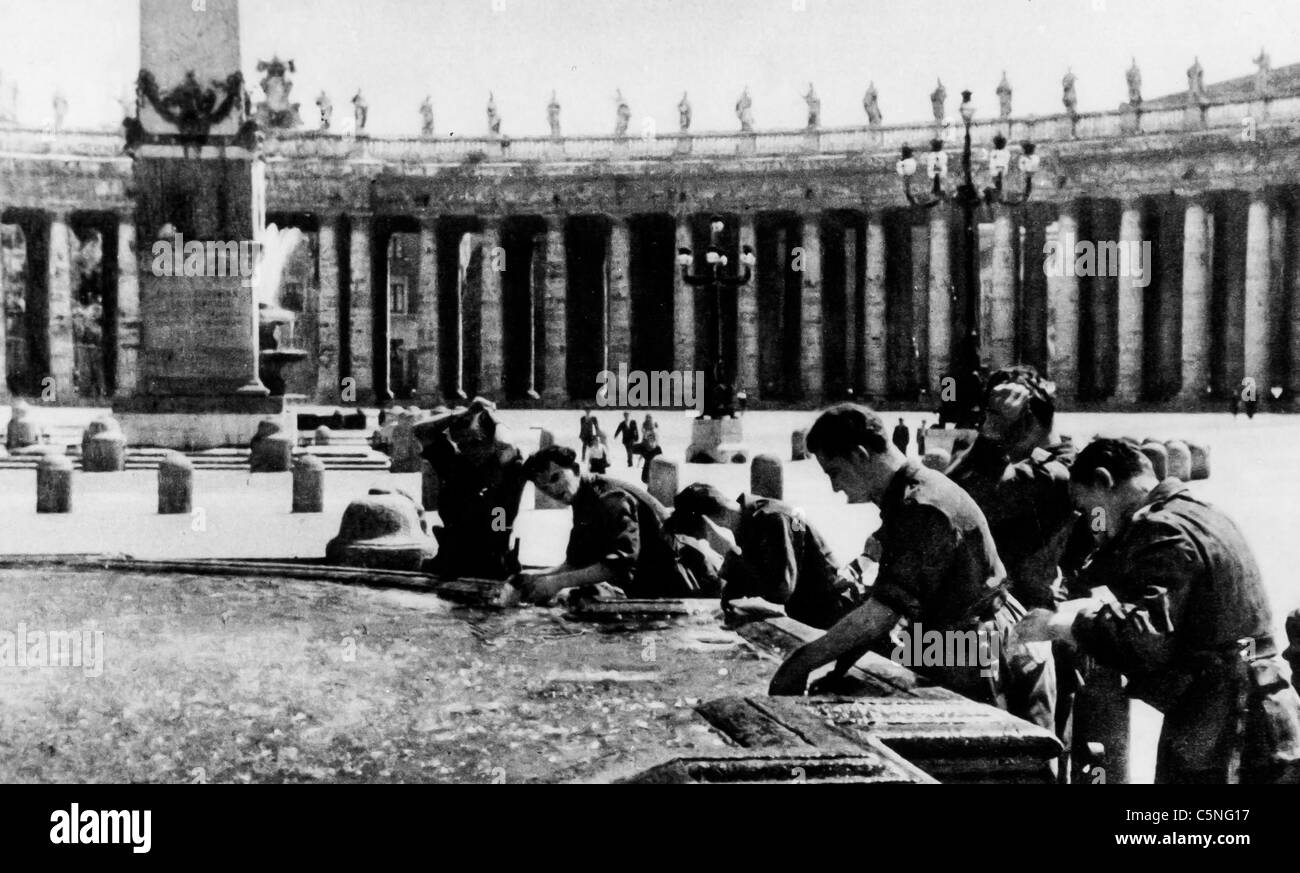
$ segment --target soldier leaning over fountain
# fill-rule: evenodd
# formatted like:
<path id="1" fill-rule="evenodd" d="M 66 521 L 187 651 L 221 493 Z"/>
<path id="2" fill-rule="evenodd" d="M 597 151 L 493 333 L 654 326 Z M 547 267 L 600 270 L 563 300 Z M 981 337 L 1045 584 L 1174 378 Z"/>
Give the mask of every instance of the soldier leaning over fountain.
<path id="1" fill-rule="evenodd" d="M 696 483 L 685 488 L 676 498 L 670 527 L 674 532 L 708 541 L 724 556 L 719 574 L 723 580 L 722 603 L 725 612 L 733 600 L 754 597 L 784 605 L 787 616 L 798 621 L 824 630 L 865 600 L 867 586 L 858 578 L 839 572 L 833 556 L 823 537 L 806 521 L 801 512 L 783 501 L 746 493 L 733 501 L 712 485 Z"/>
<path id="2" fill-rule="evenodd" d="M 548 602 L 564 589 L 610 584 L 634 598 L 717 595 L 716 579 L 686 571 L 678 561 L 674 542 L 665 530 L 668 510 L 656 499 L 638 486 L 594 474 L 581 475 L 576 452 L 564 446 L 548 446 L 529 458 L 523 471 L 541 492 L 573 508 L 573 524 L 564 564 L 546 571 L 520 573 L 512 580 L 525 599 L 534 602 Z"/>
<path id="3" fill-rule="evenodd" d="M 804 694 L 811 672 L 836 661 L 841 675 L 861 656 L 882 642 L 902 617 L 928 629 L 985 635 L 1002 640 L 996 666 L 964 661 L 917 671 L 960 694 L 1006 709 L 1004 685 L 1010 628 L 1025 612 L 1007 589 L 1007 578 L 984 515 L 970 496 L 944 475 L 907 459 L 890 441 L 880 416 L 866 407 L 842 403 L 823 412 L 807 434 L 807 449 L 815 455 L 835 490 L 844 492 L 852 503 L 875 502 L 880 508 L 881 526 L 874 537 L 880 544 L 879 571 L 868 600 L 833 625 L 824 636 L 797 649 L 778 670 L 770 685 L 770 694 Z"/>
<path id="4" fill-rule="evenodd" d="M 482 398 L 475 398 L 467 409 L 442 415 L 415 425 L 414 433 L 424 446 L 423 457 L 429 461 L 440 481 L 438 513 L 443 525 L 433 531 L 440 547 L 432 568 L 438 575 L 453 577 L 472 576 L 503 579 L 518 571 L 519 565 L 510 542 L 524 484 L 522 453 L 504 438 L 504 428 L 495 415 L 495 405 Z"/>
<path id="5" fill-rule="evenodd" d="M 1157 783 L 1300 782 L 1300 698 L 1287 681 L 1286 670 L 1272 634 L 1273 619 L 1256 561 L 1242 533 L 1228 517 L 1190 494 L 1187 485 L 1174 477 L 1158 482 L 1150 461 L 1135 445 L 1116 439 L 1097 439 L 1080 452 L 1070 471 L 1074 501 L 1089 519 L 1095 519 L 1099 546 L 1080 574 L 1092 588 L 1107 586 L 1114 598 L 1069 600 L 1054 613 L 1036 609 L 1015 628 L 1021 640 L 1063 640 L 1104 664 L 1121 670 L 1128 679 L 1127 692 L 1164 713 L 1156 766 Z"/>

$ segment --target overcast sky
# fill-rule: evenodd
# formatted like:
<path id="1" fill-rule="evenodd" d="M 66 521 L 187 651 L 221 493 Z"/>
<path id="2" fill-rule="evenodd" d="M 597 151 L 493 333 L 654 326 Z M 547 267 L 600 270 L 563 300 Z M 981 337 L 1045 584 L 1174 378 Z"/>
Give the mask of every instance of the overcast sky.
<path id="1" fill-rule="evenodd" d="M 661 131 L 677 128 L 676 103 L 689 90 L 696 130 L 735 130 L 734 103 L 745 84 L 751 91 L 757 128 L 796 128 L 804 122 L 803 92 L 814 81 L 825 125 L 863 124 L 862 94 L 874 79 L 886 123 L 929 118 L 929 93 L 942 77 L 954 114 L 960 89 L 971 88 L 982 116 L 996 114 L 995 88 L 1005 68 L 1013 88 L 1016 114 L 1061 112 L 1060 81 L 1068 65 L 1078 77 L 1079 110 L 1112 109 L 1126 98 L 1124 71 L 1136 55 L 1148 98 L 1186 88 L 1186 69 L 1199 54 L 1207 83 L 1249 73 L 1261 45 L 1269 46 L 1275 68 L 1300 60 L 1300 51 L 1287 45 L 1300 30 L 1300 4 L 1294 0 L 688 0 L 242 0 L 243 64 L 250 81 L 256 83 L 255 63 L 276 53 L 298 64 L 293 95 L 309 127 L 317 124 L 316 95 L 324 88 L 335 103 L 335 123 L 351 113 L 350 97 L 360 86 L 370 105 L 369 130 L 377 134 L 418 134 L 418 108 L 426 93 L 433 95 L 437 133 L 482 134 L 488 90 L 494 91 L 506 134 L 544 134 L 550 89 L 558 90 L 565 133 L 611 133 L 615 119 L 615 88 L 621 88 L 633 112 L 633 134 L 652 116 Z M 139 16 L 137 0 L 0 0 L 0 88 L 19 84 L 19 119 L 34 126 L 49 122 L 54 91 L 61 88 L 69 101 L 68 126 L 115 124 L 120 116 L 117 103 L 139 67 Z"/>

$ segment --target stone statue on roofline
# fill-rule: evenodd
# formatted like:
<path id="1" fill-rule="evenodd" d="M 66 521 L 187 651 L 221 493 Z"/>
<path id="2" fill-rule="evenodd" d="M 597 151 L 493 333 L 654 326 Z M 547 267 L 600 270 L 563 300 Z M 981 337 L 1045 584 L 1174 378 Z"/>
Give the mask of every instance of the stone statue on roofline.
<path id="1" fill-rule="evenodd" d="M 1001 80 L 996 90 L 999 101 L 999 110 L 1000 118 L 1005 119 L 1010 118 L 1012 114 L 1012 89 L 1004 69 Z"/>
<path id="2" fill-rule="evenodd" d="M 1138 110 L 1142 104 L 1141 88 L 1142 84 L 1141 72 L 1134 56 L 1130 67 L 1126 73 L 1126 79 L 1128 91 L 1128 101 L 1131 107 Z"/>
<path id="3" fill-rule="evenodd" d="M 289 102 L 293 84 L 287 75 L 296 71 L 294 60 L 282 61 L 275 55 L 270 61 L 258 61 L 257 72 L 266 73 L 260 83 L 265 99 L 256 106 L 255 118 L 259 127 L 265 130 L 279 129 L 284 130 L 298 128 L 302 123 L 299 112 L 300 104 Z"/>
<path id="4" fill-rule="evenodd" d="M 1265 48 L 1261 46 L 1260 54 L 1252 62 L 1256 64 L 1258 68 L 1255 78 L 1255 93 L 1260 96 L 1268 96 L 1270 91 L 1269 87 L 1271 70 L 1271 60 Z"/>
<path id="5" fill-rule="evenodd" d="M 490 92 L 487 107 L 487 117 L 489 133 L 494 136 L 500 136 L 501 120 L 494 98 L 494 94 Z"/>
<path id="6" fill-rule="evenodd" d="M 561 106 L 558 100 L 556 91 L 553 90 L 550 101 L 547 108 L 547 115 L 550 132 L 551 137 L 556 139 L 561 138 L 561 123 L 560 118 Z"/>
<path id="7" fill-rule="evenodd" d="M 319 131 L 327 131 L 331 128 L 333 109 L 333 103 L 323 89 L 315 102 L 318 108 L 320 115 Z"/>
<path id="8" fill-rule="evenodd" d="M 692 111 L 687 92 L 684 92 L 678 105 L 679 115 L 679 129 L 682 133 L 689 131 L 692 121 Z"/>
<path id="9" fill-rule="evenodd" d="M 434 113 L 431 99 L 431 95 L 426 95 L 419 109 L 421 120 L 421 135 L 424 137 L 432 137 L 434 133 Z"/>
<path id="10" fill-rule="evenodd" d="M 740 122 L 742 132 L 753 132 L 752 99 L 746 86 L 736 104 L 735 109 L 736 115 Z"/>
<path id="11" fill-rule="evenodd" d="M 1068 115 L 1073 118 L 1077 115 L 1077 100 L 1076 85 L 1077 77 L 1073 73 L 1071 68 L 1067 68 L 1067 72 L 1062 80 L 1062 101 Z"/>
<path id="12" fill-rule="evenodd" d="M 629 106 L 620 89 L 616 92 L 616 101 L 617 105 L 616 116 L 616 124 L 614 132 L 614 137 L 626 137 L 631 115 Z"/>
<path id="13" fill-rule="evenodd" d="M 820 127 L 820 117 L 821 103 L 820 98 L 816 95 L 813 84 L 810 82 L 808 92 L 804 95 L 804 99 L 807 105 L 807 128 L 811 130 Z"/>
<path id="14" fill-rule="evenodd" d="M 352 101 L 354 108 L 355 131 L 357 135 L 361 135 L 364 131 L 368 118 L 368 102 L 359 89 Z"/>
<path id="15" fill-rule="evenodd" d="M 1187 70 L 1188 88 L 1189 98 L 1202 103 L 1206 97 L 1204 81 L 1204 71 L 1202 66 L 1199 61 L 1199 57 L 1195 57 L 1193 65 Z"/>
<path id="16" fill-rule="evenodd" d="M 936 88 L 930 95 L 934 120 L 937 125 L 942 125 L 945 119 L 946 90 L 941 80 L 937 80 L 937 84 Z"/>
<path id="17" fill-rule="evenodd" d="M 878 104 L 878 93 L 872 81 L 868 87 L 863 99 L 863 106 L 868 118 L 868 122 L 870 126 L 879 126 L 882 122 L 882 114 Z"/>

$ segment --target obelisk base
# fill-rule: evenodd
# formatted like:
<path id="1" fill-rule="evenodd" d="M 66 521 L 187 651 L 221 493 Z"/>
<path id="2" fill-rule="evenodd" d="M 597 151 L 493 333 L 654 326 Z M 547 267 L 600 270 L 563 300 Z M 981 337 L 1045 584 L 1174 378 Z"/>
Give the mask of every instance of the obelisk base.
<path id="1" fill-rule="evenodd" d="M 114 404 L 113 414 L 120 422 L 130 446 L 167 448 L 182 451 L 196 451 L 225 447 L 246 447 L 257 432 L 259 423 L 268 419 L 277 420 L 285 432 L 296 433 L 296 415 L 285 397 L 226 395 L 222 396 L 140 396 L 123 399 Z"/>

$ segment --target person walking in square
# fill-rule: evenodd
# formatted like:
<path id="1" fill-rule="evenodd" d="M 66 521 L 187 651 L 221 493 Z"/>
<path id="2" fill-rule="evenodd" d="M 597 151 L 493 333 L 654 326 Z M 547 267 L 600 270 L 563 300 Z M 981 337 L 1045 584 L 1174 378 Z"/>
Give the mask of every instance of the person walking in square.
<path id="1" fill-rule="evenodd" d="M 892 437 L 892 442 L 905 457 L 908 452 L 908 447 L 910 443 L 910 432 L 901 417 L 897 425 L 893 430 Z"/>
<path id="2" fill-rule="evenodd" d="M 631 469 L 634 465 L 635 447 L 640 439 L 640 435 L 637 422 L 631 418 L 629 412 L 623 411 L 623 419 L 619 424 L 614 434 L 616 438 L 620 437 L 627 456 L 627 467 Z"/>

